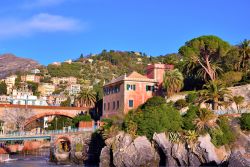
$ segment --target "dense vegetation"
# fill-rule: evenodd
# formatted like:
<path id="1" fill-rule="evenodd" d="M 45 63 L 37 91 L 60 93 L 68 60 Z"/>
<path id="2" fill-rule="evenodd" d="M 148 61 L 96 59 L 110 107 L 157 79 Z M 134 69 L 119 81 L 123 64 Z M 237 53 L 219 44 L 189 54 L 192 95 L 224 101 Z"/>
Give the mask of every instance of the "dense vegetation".
<path id="1" fill-rule="evenodd" d="M 7 93 L 7 84 L 6 86 L 5 82 L 0 82 L 0 95 L 3 95 Z"/>
<path id="2" fill-rule="evenodd" d="M 180 130 L 182 125 L 182 119 L 180 114 L 173 106 L 166 104 L 164 98 L 157 96 L 155 96 L 147 101 L 147 102 L 136 110 L 135 111 L 131 111 L 126 115 L 124 124 L 125 128 L 128 132 L 135 130 L 137 135 L 145 135 L 149 138 L 151 139 L 152 138 L 154 133 L 157 132 L 162 132 L 167 131 L 176 132 Z"/>
<path id="3" fill-rule="evenodd" d="M 134 71 L 144 74 L 147 64 L 152 63 L 166 63 L 175 65 L 180 73 L 176 81 L 180 80 L 184 80 L 184 84 L 178 83 L 176 88 L 184 90 L 198 90 L 203 89 L 203 86 L 206 82 L 219 80 L 227 86 L 231 86 L 250 83 L 250 74 L 249 70 L 250 60 L 249 40 L 245 40 L 239 44 L 234 46 L 216 36 L 202 36 L 186 42 L 185 45 L 181 46 L 178 53 L 167 54 L 153 57 L 140 52 L 126 51 L 103 50 L 101 53 L 94 55 L 93 54 L 87 55 L 82 55 L 70 64 L 66 63 L 62 63 L 61 65 L 53 65 L 51 64 L 46 67 L 41 67 L 42 75 L 45 75 L 46 82 L 49 82 L 49 77 L 61 77 L 74 76 L 78 78 L 80 83 L 85 86 L 94 85 L 99 90 L 100 85 L 111 80 L 113 78 Z M 176 91 L 171 89 L 165 93 L 171 94 L 171 91 Z M 165 88 L 169 90 L 168 86 L 166 81 Z M 102 95 L 102 90 L 98 92 Z"/>
<path id="4" fill-rule="evenodd" d="M 250 130 L 250 113 L 243 113 L 240 119 L 241 128 L 244 130 Z"/>

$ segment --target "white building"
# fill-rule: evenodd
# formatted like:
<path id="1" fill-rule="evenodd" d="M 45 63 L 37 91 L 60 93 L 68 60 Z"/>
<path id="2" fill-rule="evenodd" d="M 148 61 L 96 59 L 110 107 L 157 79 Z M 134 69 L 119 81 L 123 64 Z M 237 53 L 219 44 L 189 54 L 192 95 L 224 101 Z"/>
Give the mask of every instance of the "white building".
<path id="1" fill-rule="evenodd" d="M 12 95 L 9 99 L 9 101 L 11 104 L 22 105 L 33 105 L 42 106 L 46 106 L 48 105 L 46 101 L 47 99 L 46 97 L 42 97 L 38 98 L 37 96 L 34 96 L 32 91 L 24 90 L 18 90 L 14 89 L 12 93 Z"/>
<path id="2" fill-rule="evenodd" d="M 5 95 L 0 95 L 0 104 L 9 104 L 10 103 L 9 100 L 9 96 Z"/>
<path id="3" fill-rule="evenodd" d="M 38 69 L 32 69 L 31 72 L 33 74 L 39 74 L 40 72 L 40 70 Z"/>
<path id="4" fill-rule="evenodd" d="M 70 58 L 69 60 L 65 60 L 64 63 L 66 63 L 71 64 L 72 62 L 72 60 Z"/>
<path id="5" fill-rule="evenodd" d="M 71 95 L 78 95 L 76 94 L 80 93 L 81 89 L 80 84 L 70 84 L 66 89 L 71 97 Z"/>

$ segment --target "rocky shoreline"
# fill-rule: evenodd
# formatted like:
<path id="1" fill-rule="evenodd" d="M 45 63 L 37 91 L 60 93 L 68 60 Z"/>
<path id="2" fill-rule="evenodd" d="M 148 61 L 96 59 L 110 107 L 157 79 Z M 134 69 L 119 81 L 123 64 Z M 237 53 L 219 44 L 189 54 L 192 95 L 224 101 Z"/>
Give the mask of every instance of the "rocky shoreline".
<path id="1" fill-rule="evenodd" d="M 241 154 L 242 150 L 240 150 L 235 147 L 230 149 L 224 146 L 217 148 L 211 143 L 211 139 L 209 135 L 201 136 L 199 137 L 197 142 L 192 147 L 186 142 L 182 142 L 174 143 L 170 141 L 166 133 L 154 134 L 152 141 L 150 141 L 144 136 L 139 136 L 134 139 L 128 134 L 124 132 L 120 132 L 115 136 L 106 140 L 105 141 L 106 146 L 102 149 L 100 157 L 100 166 L 103 167 L 115 166 L 118 167 L 127 167 L 146 166 L 150 167 L 155 166 L 202 166 L 207 165 L 220 166 L 241 167 L 250 166 L 250 162 Z M 247 140 L 250 141 L 250 137 L 248 136 Z"/>

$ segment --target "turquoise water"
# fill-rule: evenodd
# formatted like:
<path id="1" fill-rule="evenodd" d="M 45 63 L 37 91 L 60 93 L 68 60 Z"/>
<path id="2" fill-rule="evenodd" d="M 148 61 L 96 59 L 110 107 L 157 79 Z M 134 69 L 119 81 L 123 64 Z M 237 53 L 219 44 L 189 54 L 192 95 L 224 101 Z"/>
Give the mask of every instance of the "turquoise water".
<path id="1" fill-rule="evenodd" d="M 67 167 L 78 166 L 80 165 L 75 165 L 71 164 L 67 165 L 58 165 L 54 163 L 49 162 L 49 158 L 45 156 L 24 156 L 26 157 L 19 155 L 14 155 L 16 156 L 11 156 L 9 161 L 8 161 L 4 163 L 0 164 L 0 167 L 62 167 L 60 166 L 65 167 L 63 166 Z"/>

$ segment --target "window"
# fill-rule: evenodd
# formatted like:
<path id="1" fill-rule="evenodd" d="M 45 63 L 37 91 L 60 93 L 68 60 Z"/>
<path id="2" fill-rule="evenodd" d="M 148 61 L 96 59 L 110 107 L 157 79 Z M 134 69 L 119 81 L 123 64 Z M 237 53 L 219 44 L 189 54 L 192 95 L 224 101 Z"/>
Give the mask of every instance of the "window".
<path id="1" fill-rule="evenodd" d="M 113 111 L 115 108 L 115 101 L 113 101 Z"/>
<path id="2" fill-rule="evenodd" d="M 136 90 L 136 85 L 127 84 L 127 90 Z"/>
<path id="3" fill-rule="evenodd" d="M 119 101 L 117 101 L 117 109 L 119 109 Z"/>
<path id="4" fill-rule="evenodd" d="M 104 112 L 106 109 L 106 103 L 104 103 Z"/>
<path id="5" fill-rule="evenodd" d="M 146 85 L 146 91 L 154 91 L 154 86 Z"/>
<path id="6" fill-rule="evenodd" d="M 131 107 L 131 109 L 134 105 L 133 100 L 129 100 L 129 107 Z"/>
<path id="7" fill-rule="evenodd" d="M 110 108 L 110 103 L 108 103 L 108 111 Z"/>

